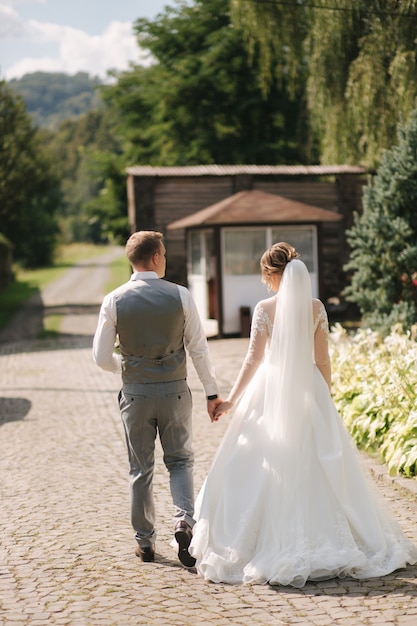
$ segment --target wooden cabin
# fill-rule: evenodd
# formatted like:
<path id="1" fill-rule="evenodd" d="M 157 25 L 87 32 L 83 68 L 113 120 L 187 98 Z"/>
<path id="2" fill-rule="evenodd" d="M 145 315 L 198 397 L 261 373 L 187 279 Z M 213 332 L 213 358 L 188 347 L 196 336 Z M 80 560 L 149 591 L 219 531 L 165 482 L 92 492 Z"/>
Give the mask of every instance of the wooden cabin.
<path id="1" fill-rule="evenodd" d="M 322 225 L 339 222 L 344 218 L 338 213 L 257 190 L 239 192 L 213 205 L 168 225 L 168 231 L 185 229 L 187 234 L 188 284 L 206 328 L 215 328 L 215 335 L 248 334 L 248 321 L 257 302 L 269 295 L 266 286 L 262 283 L 259 262 L 264 251 L 277 241 L 289 242 L 296 247 L 308 269 L 311 280 L 313 297 L 318 297 L 320 292 L 320 246 Z"/>
<path id="2" fill-rule="evenodd" d="M 345 232 L 352 224 L 353 212 L 362 210 L 362 189 L 366 181 L 367 170 L 358 166 L 306 166 L 206 165 L 202 166 L 168 167 L 137 166 L 128 168 L 128 212 L 131 232 L 143 229 L 155 229 L 164 233 L 167 250 L 167 279 L 189 286 L 192 260 L 192 249 L 198 235 L 191 235 L 191 231 L 201 229 L 188 226 L 169 228 L 171 224 L 194 215 L 243 191 L 260 191 L 296 203 L 337 214 L 341 218 L 315 221 L 317 262 L 317 295 L 325 302 L 330 298 L 339 296 L 346 283 L 343 267 L 349 255 Z M 285 218 L 281 225 L 294 226 L 294 214 Z M 272 230 L 268 232 L 266 242 L 276 235 Z M 216 314 L 222 327 L 221 313 L 217 310 Z M 233 227 L 245 225 L 233 221 Z M 295 226 L 302 227 L 300 221 L 295 220 Z M 271 220 L 268 227 L 273 228 L 275 221 Z M 261 221 L 259 225 L 262 229 L 265 223 Z M 313 223 L 309 222 L 304 225 L 311 227 Z M 220 299 L 216 306 L 222 307 Z M 227 325 L 222 329 L 226 335 Z M 253 208 L 254 216 L 258 209 Z"/>

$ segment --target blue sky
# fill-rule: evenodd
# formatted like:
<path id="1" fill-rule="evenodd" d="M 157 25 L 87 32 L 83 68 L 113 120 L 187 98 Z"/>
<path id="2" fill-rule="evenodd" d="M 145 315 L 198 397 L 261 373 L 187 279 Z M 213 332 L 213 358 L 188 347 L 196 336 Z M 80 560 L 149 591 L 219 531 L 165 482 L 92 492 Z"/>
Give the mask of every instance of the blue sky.
<path id="1" fill-rule="evenodd" d="M 85 71 L 92 75 L 105 78 L 107 70 L 112 69 L 122 70 L 127 68 L 130 61 L 147 64 L 146 55 L 140 51 L 132 31 L 132 22 L 139 17 L 153 18 L 168 5 L 176 6 L 177 0 L 0 0 L 0 78 L 9 80 L 36 71 L 65 72 L 71 74 L 81 71 Z"/>

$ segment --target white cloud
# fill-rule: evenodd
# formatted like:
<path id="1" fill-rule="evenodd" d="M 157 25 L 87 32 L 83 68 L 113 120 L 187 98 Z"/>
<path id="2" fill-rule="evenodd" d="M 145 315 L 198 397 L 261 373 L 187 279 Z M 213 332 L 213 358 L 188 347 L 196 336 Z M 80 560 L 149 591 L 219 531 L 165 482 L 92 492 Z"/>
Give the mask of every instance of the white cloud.
<path id="1" fill-rule="evenodd" d="M 20 38 L 25 35 L 25 26 L 18 14 L 12 7 L 4 3 L 0 3 L 0 39 L 7 39 L 11 40 Z"/>
<path id="2" fill-rule="evenodd" d="M 72 27 L 30 20 L 24 24 L 25 30 L 25 38 L 37 43 L 40 50 L 44 44 L 48 46 L 48 54 L 37 57 L 24 58 L 7 69 L 5 79 L 18 78 L 27 73 L 36 71 L 61 72 L 73 74 L 79 71 L 85 71 L 92 75 L 104 78 L 109 69 L 123 70 L 128 68 L 130 60 L 136 63 L 148 64 L 149 60 L 146 53 L 140 50 L 132 30 L 132 24 L 128 22 L 111 22 L 101 35 L 89 35 L 83 31 Z M 49 54 L 51 43 L 56 50 L 56 54 Z"/>

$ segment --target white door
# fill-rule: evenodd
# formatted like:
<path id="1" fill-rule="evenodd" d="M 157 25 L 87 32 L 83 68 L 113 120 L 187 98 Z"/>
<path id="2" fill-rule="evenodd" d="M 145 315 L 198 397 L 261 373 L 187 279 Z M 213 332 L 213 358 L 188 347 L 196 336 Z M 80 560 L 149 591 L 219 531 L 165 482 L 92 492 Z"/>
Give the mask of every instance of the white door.
<path id="1" fill-rule="evenodd" d="M 214 239 L 212 230 L 194 230 L 189 232 L 188 239 L 188 286 L 195 302 L 202 322 L 206 325 L 208 330 L 207 334 L 217 334 L 217 323 L 210 326 L 205 323 L 215 319 L 216 302 L 217 298 L 216 277 L 216 267 L 214 245 Z"/>

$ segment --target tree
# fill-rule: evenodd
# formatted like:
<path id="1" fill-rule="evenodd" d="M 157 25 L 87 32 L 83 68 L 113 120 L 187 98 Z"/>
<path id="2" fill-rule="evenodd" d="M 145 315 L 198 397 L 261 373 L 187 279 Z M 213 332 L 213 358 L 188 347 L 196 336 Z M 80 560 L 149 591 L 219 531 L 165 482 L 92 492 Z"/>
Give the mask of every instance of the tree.
<path id="1" fill-rule="evenodd" d="M 248 58 L 239 31 L 231 26 L 228 0 L 197 0 L 191 5 L 183 3 L 177 8 L 168 8 L 153 21 L 140 19 L 135 24 L 139 45 L 149 51 L 154 61 L 149 68 L 137 67 L 118 75 L 116 84 L 104 87 L 101 93 L 118 118 L 116 127 L 129 162 L 165 165 L 185 165 L 207 163 L 292 163 L 309 162 L 316 157 L 308 133 L 305 104 L 300 88 L 295 89 L 290 97 L 285 87 L 287 78 L 284 72 L 279 80 L 272 80 L 268 95 L 263 94 L 257 68 Z"/>
<path id="2" fill-rule="evenodd" d="M 110 152 L 97 151 L 90 153 L 89 173 L 100 185 L 100 192 L 84 205 L 88 219 L 90 240 L 97 242 L 116 242 L 124 244 L 130 233 L 127 212 L 127 196 L 125 167 L 122 167 L 123 159 L 118 155 Z"/>
<path id="3" fill-rule="evenodd" d="M 58 230 L 56 216 L 60 196 L 58 176 L 54 169 L 52 161 L 44 148 L 41 135 L 33 126 L 21 97 L 14 94 L 4 81 L 0 81 L 0 218 L 1 232 L 13 243 L 14 257 L 29 266 L 45 265 L 49 263 L 53 254 Z"/>
<path id="4" fill-rule="evenodd" d="M 301 87 L 305 87 L 305 80 L 308 64 L 304 47 L 308 33 L 310 9 L 304 1 L 292 0 L 284 2 L 256 2 L 252 0 L 230 0 L 230 6 L 232 23 L 240 30 L 251 60 L 257 60 L 259 67 L 259 79 L 264 93 L 268 92 L 273 81 L 279 79 L 285 74 L 288 78 L 286 83 L 291 92 Z"/>
<path id="5" fill-rule="evenodd" d="M 417 16 L 417 0 L 341 0 L 337 3 L 329 1 L 312 3 L 301 0 L 289 0 L 285 2 L 255 2 L 251 0 L 231 0 L 232 18 L 243 29 L 250 50 L 259 48 L 260 69 L 264 86 L 269 84 L 275 70 L 281 75 L 283 62 L 288 68 L 288 74 L 296 80 L 298 68 L 307 62 L 308 79 L 306 96 L 313 126 L 321 146 L 321 162 L 326 163 L 362 163 L 373 166 L 378 162 L 382 149 L 388 149 L 395 141 L 398 123 L 407 118 L 414 107 L 417 94 L 417 41 L 415 35 L 415 23 Z"/>
<path id="6" fill-rule="evenodd" d="M 417 321 L 417 213 L 415 209 L 417 202 L 417 109 L 411 114 L 408 125 L 401 126 L 398 132 L 398 144 L 383 153 L 381 164 L 375 177 L 364 190 L 364 210 L 362 215 L 356 214 L 353 226 L 347 234 L 349 243 L 352 249 L 350 260 L 345 269 L 352 272 L 351 284 L 346 290 L 347 299 L 358 304 L 365 324 L 384 333 L 388 332 L 393 324 L 400 322 L 406 328 Z"/>
<path id="7" fill-rule="evenodd" d="M 79 120 L 61 125 L 52 145 L 63 165 L 65 180 L 65 229 L 96 241 L 108 239 L 125 240 L 128 233 L 125 167 L 132 164 L 181 165 L 208 163 L 304 163 L 317 160 L 310 141 L 304 101 L 296 91 L 291 99 L 276 80 L 268 95 L 263 95 L 257 70 L 248 60 L 239 32 L 231 27 L 227 0 L 197 0 L 191 5 L 183 3 L 176 9 L 168 8 L 153 21 L 143 19 L 136 22 L 136 30 L 140 46 L 148 50 L 154 61 L 149 67 L 136 66 L 125 72 L 113 74 L 114 82 L 99 89 L 105 107 Z M 85 132 L 88 120 L 98 124 L 93 134 Z"/>
<path id="8" fill-rule="evenodd" d="M 123 168 L 124 163 L 119 143 L 115 137 L 109 117 L 109 112 L 104 106 L 97 110 L 91 111 L 76 120 L 67 120 L 60 125 L 55 133 L 49 134 L 48 147 L 59 165 L 62 176 L 62 202 L 60 208 L 60 225 L 64 242 L 79 241 L 90 241 L 99 243 L 116 240 L 125 240 L 128 233 L 126 178 Z"/>

